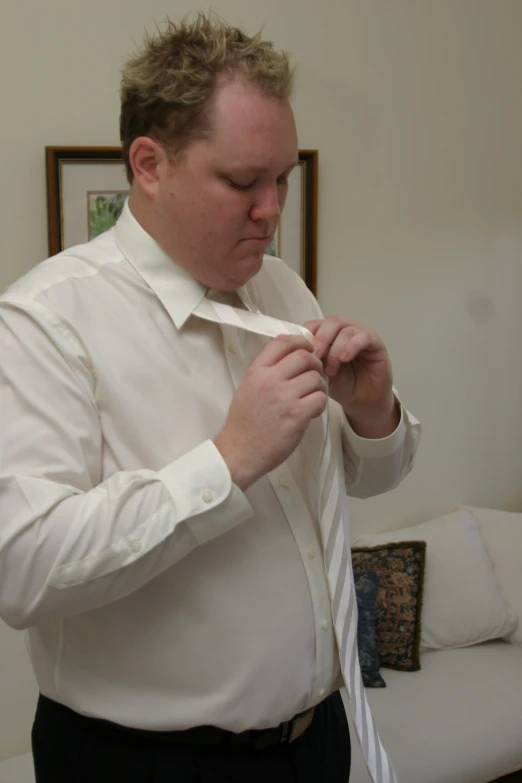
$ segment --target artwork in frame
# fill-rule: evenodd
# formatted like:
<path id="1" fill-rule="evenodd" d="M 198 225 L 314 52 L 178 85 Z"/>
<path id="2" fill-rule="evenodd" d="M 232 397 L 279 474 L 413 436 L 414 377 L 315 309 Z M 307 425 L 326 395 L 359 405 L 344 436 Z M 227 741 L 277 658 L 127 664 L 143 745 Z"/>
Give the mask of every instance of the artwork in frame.
<path id="1" fill-rule="evenodd" d="M 87 196 L 88 218 L 88 239 L 90 240 L 101 234 L 110 228 L 115 224 L 121 213 L 129 192 L 123 189 L 122 191 L 88 191 Z"/>
<path id="2" fill-rule="evenodd" d="M 122 210 L 128 194 L 128 186 L 120 147 L 59 147 L 51 146 L 46 148 L 46 163 L 49 253 L 53 255 L 75 245 L 88 241 L 114 225 Z M 268 253 L 284 259 L 303 279 L 312 292 L 316 294 L 317 268 L 317 202 L 318 152 L 314 150 L 299 150 L 299 164 L 290 175 L 287 202 L 279 225 Z"/>

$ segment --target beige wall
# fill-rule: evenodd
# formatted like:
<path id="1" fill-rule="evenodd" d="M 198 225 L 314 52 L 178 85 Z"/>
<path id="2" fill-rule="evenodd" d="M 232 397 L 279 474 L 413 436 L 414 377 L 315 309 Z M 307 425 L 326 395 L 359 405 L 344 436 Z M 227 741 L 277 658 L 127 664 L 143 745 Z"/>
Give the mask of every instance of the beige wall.
<path id="1" fill-rule="evenodd" d="M 407 405 L 424 421 L 424 440 L 414 474 L 392 495 L 353 505 L 354 527 L 384 528 L 425 519 L 460 503 L 522 507 L 522 309 L 519 304 L 522 287 L 522 46 L 522 3 L 518 0 L 393 0 L 216 0 L 212 7 L 229 20 L 253 30 L 264 23 L 266 34 L 293 53 L 299 71 L 295 101 L 301 146 L 320 149 L 319 298 L 325 311 L 345 314 L 373 325 L 386 339 L 394 361 L 397 384 Z M 123 57 L 148 24 L 190 10 L 193 4 L 185 1 L 90 0 L 89 4 L 70 0 L 25 1 L 4 4 L 0 32 L 2 187 L 0 191 L 0 288 L 46 255 L 44 145 L 106 145 L 118 143 L 118 73 Z M 27 748 L 29 723 L 35 691 L 20 635 L 0 626 L 0 709 L 0 756 Z"/>

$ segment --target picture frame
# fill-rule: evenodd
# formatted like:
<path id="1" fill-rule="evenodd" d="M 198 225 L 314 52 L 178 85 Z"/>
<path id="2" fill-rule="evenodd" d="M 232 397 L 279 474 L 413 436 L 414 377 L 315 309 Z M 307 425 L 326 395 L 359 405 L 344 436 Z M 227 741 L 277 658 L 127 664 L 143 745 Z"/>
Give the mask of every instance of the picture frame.
<path id="1" fill-rule="evenodd" d="M 45 150 L 46 158 L 46 174 L 49 253 L 54 255 L 70 247 L 87 241 L 113 225 L 122 209 L 129 188 L 122 159 L 121 147 L 46 146 Z M 300 275 L 310 290 L 316 295 L 317 279 L 318 153 L 316 149 L 299 149 L 299 163 L 290 176 L 287 203 L 273 241 L 267 253 L 279 256 Z"/>

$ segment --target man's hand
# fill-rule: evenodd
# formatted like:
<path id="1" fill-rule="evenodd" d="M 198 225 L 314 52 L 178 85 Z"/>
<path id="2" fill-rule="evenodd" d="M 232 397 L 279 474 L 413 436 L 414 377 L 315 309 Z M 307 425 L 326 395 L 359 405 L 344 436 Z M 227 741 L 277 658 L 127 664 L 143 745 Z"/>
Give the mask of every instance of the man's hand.
<path id="1" fill-rule="evenodd" d="M 215 440 L 215 444 L 228 466 L 234 483 L 244 491 L 259 478 L 278 466 L 291 454 L 300 442 L 311 419 L 320 416 L 326 405 L 327 397 L 322 362 L 314 353 L 314 347 L 307 338 L 299 336 L 280 336 L 273 339 L 260 353 L 248 369 L 233 399 L 225 425 Z"/>
<path id="2" fill-rule="evenodd" d="M 360 324 L 340 316 L 332 316 L 325 319 L 310 321 L 304 325 L 312 332 L 315 356 L 323 362 L 324 372 L 329 378 L 329 393 L 343 408 L 354 430 L 362 437 L 375 438 L 385 437 L 395 430 L 399 421 L 399 407 L 392 390 L 392 375 L 390 359 L 383 343 L 376 333 L 367 329 Z"/>

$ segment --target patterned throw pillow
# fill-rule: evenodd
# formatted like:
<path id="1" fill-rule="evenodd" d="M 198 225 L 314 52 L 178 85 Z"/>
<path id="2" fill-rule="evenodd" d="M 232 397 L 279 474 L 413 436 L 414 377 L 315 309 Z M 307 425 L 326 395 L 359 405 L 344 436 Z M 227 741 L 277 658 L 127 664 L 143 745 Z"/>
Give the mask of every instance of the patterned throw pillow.
<path id="1" fill-rule="evenodd" d="M 358 547 L 352 548 L 352 560 L 354 572 L 375 572 L 380 575 L 375 612 L 375 621 L 377 645 L 381 666 L 404 671 L 415 671 L 420 669 L 420 657 L 419 653 L 422 600 L 426 545 L 426 541 L 406 541 L 384 544 L 368 548 Z"/>
<path id="2" fill-rule="evenodd" d="M 354 576 L 358 614 L 357 640 L 363 684 L 367 687 L 386 687 L 386 684 L 379 671 L 380 665 L 379 655 L 376 646 L 375 611 L 377 592 L 380 580 L 380 575 L 372 572 L 368 573 L 355 571 Z"/>

